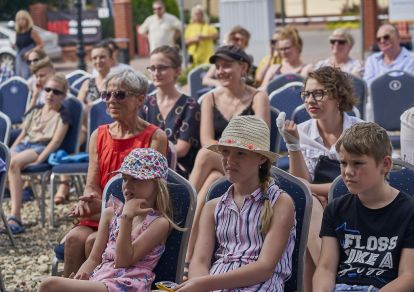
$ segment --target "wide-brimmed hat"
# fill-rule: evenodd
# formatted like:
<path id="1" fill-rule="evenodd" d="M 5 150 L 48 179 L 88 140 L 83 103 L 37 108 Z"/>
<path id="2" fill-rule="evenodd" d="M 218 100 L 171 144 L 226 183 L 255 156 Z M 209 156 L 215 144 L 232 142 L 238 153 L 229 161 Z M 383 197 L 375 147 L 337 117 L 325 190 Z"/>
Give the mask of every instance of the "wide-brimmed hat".
<path id="1" fill-rule="evenodd" d="M 137 179 L 142 180 L 147 180 L 156 178 L 160 178 L 167 179 L 168 173 L 168 164 L 167 160 L 164 155 L 155 150 L 151 148 L 135 148 L 125 157 L 122 163 L 120 168 L 112 173 L 120 173 L 129 175 Z"/>
<path id="2" fill-rule="evenodd" d="M 242 49 L 233 45 L 226 45 L 218 48 L 214 54 L 214 55 L 209 58 L 209 62 L 214 65 L 218 57 L 229 61 L 237 61 L 247 63 L 249 67 L 252 65 L 252 58 Z"/>
<path id="3" fill-rule="evenodd" d="M 223 146 L 234 147 L 246 150 L 263 155 L 273 163 L 279 156 L 278 154 L 270 151 L 270 132 L 266 123 L 261 119 L 255 116 L 251 115 L 249 116 L 239 116 L 232 118 L 228 125 L 223 132 L 218 144 L 211 145 L 207 146 L 207 149 L 220 153 L 220 148 Z"/>

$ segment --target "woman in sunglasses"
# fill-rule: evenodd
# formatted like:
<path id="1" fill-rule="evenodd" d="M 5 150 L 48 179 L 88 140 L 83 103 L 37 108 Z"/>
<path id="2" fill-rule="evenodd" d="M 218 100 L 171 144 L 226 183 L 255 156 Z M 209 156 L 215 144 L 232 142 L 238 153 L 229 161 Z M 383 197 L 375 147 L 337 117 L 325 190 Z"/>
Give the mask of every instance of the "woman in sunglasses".
<path id="1" fill-rule="evenodd" d="M 65 237 L 64 258 L 64 276 L 67 277 L 76 272 L 89 255 L 93 245 L 98 227 L 100 217 L 102 192 L 107 181 L 112 177 L 111 173 L 119 168 L 126 155 L 135 148 L 153 148 L 166 156 L 168 141 L 165 133 L 157 127 L 140 118 L 137 114 L 143 105 L 148 85 L 147 78 L 129 69 L 121 72 L 112 74 L 104 81 L 101 96 L 102 100 L 106 103 L 107 112 L 115 122 L 101 126 L 91 134 L 89 145 L 89 164 L 86 183 L 83 194 L 75 207 L 71 210 L 70 214 L 81 219 L 77 226 L 72 229 Z"/>
<path id="2" fill-rule="evenodd" d="M 181 70 L 182 59 L 179 50 L 174 47 L 165 45 L 157 48 L 151 52 L 150 61 L 150 65 L 147 69 L 157 90 L 146 97 L 144 105 L 139 114 L 141 118 L 159 127 L 164 130 L 168 138 L 175 146 L 178 159 L 177 171 L 186 178 L 192 170 L 197 152 L 200 147 L 199 139 L 200 119 L 200 107 L 196 100 L 178 91 L 176 87 L 176 82 Z"/>
<path id="3" fill-rule="evenodd" d="M 264 78 L 262 83 L 261 88 L 265 89 L 267 85 L 271 81 L 276 77 L 283 74 L 293 73 L 303 75 L 301 76 L 306 77 L 308 73 L 311 69 L 313 65 L 303 63 L 300 57 L 302 50 L 303 46 L 303 42 L 299 34 L 297 29 L 291 26 L 286 26 L 285 28 L 281 29 L 278 35 L 277 40 L 277 49 L 281 58 L 281 64 L 277 64 L 270 66 Z"/>
<path id="4" fill-rule="evenodd" d="M 70 113 L 63 107 L 62 103 L 67 94 L 68 86 L 65 76 L 61 74 L 57 74 L 51 76 L 47 81 L 44 88 L 46 94 L 44 104 L 34 107 L 25 115 L 21 132 L 11 147 L 11 160 L 8 172 L 9 185 L 11 197 L 11 214 L 8 218 L 8 225 L 13 234 L 23 233 L 26 230 L 22 223 L 21 213 L 22 201 L 22 191 L 23 181 L 21 175 L 21 171 L 28 165 L 34 163 L 40 163 L 46 160 L 50 153 L 54 152 L 60 145 L 64 138 L 69 127 L 69 123 Z"/>
<path id="5" fill-rule="evenodd" d="M 335 147 L 336 142 L 344 131 L 356 123 L 363 121 L 358 118 L 346 115 L 356 103 L 351 82 L 347 75 L 337 68 L 329 67 L 323 67 L 310 73 L 305 81 L 304 89 L 300 94 L 311 119 L 298 125 L 288 120 L 284 121 L 283 112 L 278 119 L 277 125 L 287 145 L 289 153 L 290 173 L 304 180 L 309 186 L 314 195 L 308 243 L 309 259 L 306 263 L 306 282 L 311 288 L 311 281 L 315 266 L 318 262 L 321 243 L 319 236 L 323 211 L 323 207 L 327 201 L 328 192 L 332 182 L 340 173 L 340 168 Z"/>
<path id="6" fill-rule="evenodd" d="M 260 86 L 267 72 L 272 65 L 279 64 L 281 63 L 281 59 L 277 49 L 277 41 L 279 33 L 277 29 L 273 34 L 269 44 L 270 50 L 269 54 L 264 57 L 263 58 L 260 62 L 257 68 L 255 76 L 256 84 L 258 86 Z"/>
<path id="7" fill-rule="evenodd" d="M 335 30 L 329 38 L 330 45 L 332 56 L 324 60 L 320 61 L 315 65 L 315 69 L 317 69 L 325 66 L 329 66 L 339 68 L 343 71 L 354 75 L 360 78 L 362 77 L 364 67 L 360 60 L 354 59 L 349 56 L 351 50 L 354 44 L 354 39 L 352 35 L 345 29 L 340 28 Z"/>

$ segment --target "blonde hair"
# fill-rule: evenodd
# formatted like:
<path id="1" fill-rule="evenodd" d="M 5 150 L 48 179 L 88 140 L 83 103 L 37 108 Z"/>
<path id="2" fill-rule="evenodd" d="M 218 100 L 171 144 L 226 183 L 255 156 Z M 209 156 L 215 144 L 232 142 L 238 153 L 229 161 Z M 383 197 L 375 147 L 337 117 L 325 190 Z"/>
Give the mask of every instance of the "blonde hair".
<path id="1" fill-rule="evenodd" d="M 288 25 L 279 31 L 278 38 L 277 36 L 278 41 L 285 40 L 290 40 L 293 46 L 299 50 L 299 52 L 302 52 L 303 44 L 303 42 L 300 36 L 298 31 L 295 27 L 291 26 Z"/>
<path id="2" fill-rule="evenodd" d="M 201 12 L 203 16 L 203 23 L 209 23 L 209 18 L 203 6 L 199 4 L 194 6 L 193 6 L 191 10 L 191 18 L 190 22 L 193 23 L 194 21 L 194 17 L 197 12 Z"/>
<path id="3" fill-rule="evenodd" d="M 272 178 L 271 173 L 271 162 L 267 159 L 259 168 L 259 178 L 260 188 L 262 193 L 263 203 L 263 208 L 261 214 L 260 220 L 261 230 L 262 235 L 265 236 L 269 230 L 271 221 L 273 215 L 273 211 L 268 193 L 268 189 Z"/>
<path id="4" fill-rule="evenodd" d="M 60 73 L 56 73 L 49 77 L 46 82 L 51 81 L 53 81 L 57 83 L 62 87 L 62 91 L 65 92 L 66 95 L 69 88 L 69 86 L 67 80 L 64 74 Z"/>
<path id="5" fill-rule="evenodd" d="M 52 62 L 49 57 L 44 57 L 46 58 L 41 59 L 37 62 L 31 64 L 30 66 L 30 70 L 31 70 L 33 74 L 36 74 L 36 72 L 43 68 L 48 68 L 52 70 L 54 70 L 54 67 Z"/>
<path id="6" fill-rule="evenodd" d="M 158 211 L 162 216 L 168 220 L 172 228 L 173 228 L 179 231 L 184 231 L 187 229 L 179 227 L 173 220 L 173 209 L 171 204 L 170 195 L 168 190 L 166 181 L 164 179 L 160 178 L 156 178 L 155 181 L 157 192 L 156 194 L 155 207 L 154 209 Z"/>
<path id="7" fill-rule="evenodd" d="M 18 11 L 15 17 L 15 30 L 18 34 L 19 33 L 23 32 L 20 27 L 18 23 L 17 19 L 21 17 L 25 18 L 27 21 L 27 28 L 28 30 L 32 28 L 33 26 L 33 20 L 31 16 L 28 11 L 24 10 L 19 10 L 21 11 Z"/>

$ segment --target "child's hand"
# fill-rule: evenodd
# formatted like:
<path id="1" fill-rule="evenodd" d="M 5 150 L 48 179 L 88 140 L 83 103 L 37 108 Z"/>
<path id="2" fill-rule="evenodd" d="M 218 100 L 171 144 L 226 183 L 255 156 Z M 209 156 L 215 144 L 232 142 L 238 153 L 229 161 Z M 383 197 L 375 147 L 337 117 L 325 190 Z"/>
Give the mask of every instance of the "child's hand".
<path id="1" fill-rule="evenodd" d="M 126 201 L 123 210 L 122 214 L 130 218 L 134 218 L 135 216 L 139 216 L 146 215 L 154 209 L 150 208 L 146 208 L 147 204 L 146 200 L 142 199 L 133 198 L 131 199 Z"/>
<path id="2" fill-rule="evenodd" d="M 79 272 L 76 275 L 73 271 L 69 276 L 69 278 L 79 280 L 89 280 L 90 274 L 85 272 Z"/>
<path id="3" fill-rule="evenodd" d="M 294 122 L 289 120 L 285 120 L 286 116 L 286 112 L 280 112 L 280 113 L 276 121 L 277 126 L 280 133 L 287 146 L 288 150 L 295 151 L 300 151 L 299 132 L 298 134 L 297 126 Z"/>

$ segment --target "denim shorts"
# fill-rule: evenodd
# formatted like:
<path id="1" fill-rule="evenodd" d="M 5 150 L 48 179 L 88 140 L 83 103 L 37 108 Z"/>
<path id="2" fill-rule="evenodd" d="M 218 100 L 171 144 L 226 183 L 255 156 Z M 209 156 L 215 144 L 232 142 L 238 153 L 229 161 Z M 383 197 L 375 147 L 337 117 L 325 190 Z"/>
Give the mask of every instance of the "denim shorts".
<path id="1" fill-rule="evenodd" d="M 370 286 L 354 285 L 340 284 L 336 284 L 335 287 L 334 291 L 337 292 L 347 291 L 350 292 L 375 292 L 379 291 L 379 289 L 371 285 Z"/>
<path id="2" fill-rule="evenodd" d="M 46 145 L 42 143 L 23 142 L 20 143 L 11 149 L 13 151 L 18 153 L 22 152 L 26 150 L 33 150 L 39 155 L 46 147 Z"/>

